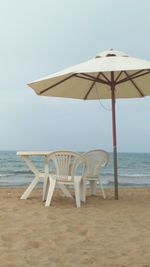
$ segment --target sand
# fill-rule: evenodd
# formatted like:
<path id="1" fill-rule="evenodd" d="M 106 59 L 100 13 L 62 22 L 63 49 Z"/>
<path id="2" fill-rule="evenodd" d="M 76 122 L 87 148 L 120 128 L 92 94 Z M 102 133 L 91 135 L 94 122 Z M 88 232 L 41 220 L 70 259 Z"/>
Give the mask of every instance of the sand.
<path id="1" fill-rule="evenodd" d="M 78 267 L 82 266 L 101 267 L 125 267 L 129 266 L 136 267 L 150 267 L 150 188 L 136 189 L 120 189 L 120 197 L 118 201 L 113 199 L 113 189 L 106 189 L 107 199 L 105 200 L 100 196 L 92 197 L 88 196 L 86 204 L 83 204 L 81 208 L 76 209 L 74 200 L 63 197 L 58 189 L 55 193 L 51 207 L 45 208 L 41 198 L 42 194 L 41 189 L 36 189 L 28 200 L 19 200 L 25 188 L 0 188 L 0 267 L 26 267 L 30 266 L 43 267 Z"/>

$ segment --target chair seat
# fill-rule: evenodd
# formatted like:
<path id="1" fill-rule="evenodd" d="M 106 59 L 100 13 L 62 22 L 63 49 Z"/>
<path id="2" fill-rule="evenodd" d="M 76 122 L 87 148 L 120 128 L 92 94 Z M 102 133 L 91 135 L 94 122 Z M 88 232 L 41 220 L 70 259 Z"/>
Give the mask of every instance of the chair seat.
<path id="1" fill-rule="evenodd" d="M 106 198 L 105 193 L 103 187 L 102 178 L 100 174 L 101 170 L 102 167 L 106 166 L 107 162 L 108 164 L 109 157 L 107 152 L 103 150 L 98 149 L 96 150 L 92 150 L 85 153 L 84 154 L 88 162 L 88 166 L 87 179 L 89 182 L 91 190 L 91 194 L 94 195 L 96 195 L 96 188 L 98 183 L 99 183 L 103 196 L 103 198 Z"/>
<path id="2" fill-rule="evenodd" d="M 76 181 L 80 181 L 82 177 L 80 176 L 74 176 L 73 180 L 72 177 L 73 176 L 68 176 L 64 177 L 66 176 L 56 175 L 51 175 L 52 178 L 57 180 L 58 183 L 68 183 L 69 184 L 74 183 L 75 179 Z"/>
<path id="3" fill-rule="evenodd" d="M 47 206 L 48 207 L 51 203 L 52 198 L 54 190 L 56 185 L 59 184 L 59 186 L 63 188 L 63 191 L 66 196 L 71 197 L 72 197 L 68 190 L 64 185 L 72 185 L 74 186 L 76 205 L 78 207 L 80 207 L 80 202 L 83 201 L 85 202 L 86 197 L 85 192 L 85 184 L 87 173 L 87 161 L 85 157 L 78 153 L 70 151 L 57 151 L 50 153 L 47 160 L 53 164 L 55 172 L 53 170 L 53 173 L 49 173 L 49 181 L 48 185 L 49 187 L 47 190 L 47 194 L 45 206 Z M 79 177 L 78 173 L 79 167 L 80 167 L 82 173 Z"/>

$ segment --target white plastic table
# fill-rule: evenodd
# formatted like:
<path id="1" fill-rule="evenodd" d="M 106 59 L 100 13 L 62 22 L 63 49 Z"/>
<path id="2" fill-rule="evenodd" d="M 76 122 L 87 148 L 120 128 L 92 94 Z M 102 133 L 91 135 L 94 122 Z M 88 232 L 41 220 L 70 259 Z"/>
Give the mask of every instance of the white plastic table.
<path id="1" fill-rule="evenodd" d="M 48 155 L 53 151 L 20 151 L 16 153 L 19 156 L 24 160 L 29 168 L 34 174 L 35 176 L 33 180 L 21 197 L 21 199 L 27 199 L 41 178 L 45 179 L 44 180 L 44 182 L 43 191 L 42 200 L 45 201 L 47 196 L 48 183 L 49 179 L 48 178 L 49 174 L 48 157 Z M 44 157 L 44 172 L 40 172 L 33 162 L 32 159 L 33 156 L 37 156 Z M 64 194 L 68 197 L 72 197 L 72 196 L 64 185 L 62 184 L 60 187 Z"/>

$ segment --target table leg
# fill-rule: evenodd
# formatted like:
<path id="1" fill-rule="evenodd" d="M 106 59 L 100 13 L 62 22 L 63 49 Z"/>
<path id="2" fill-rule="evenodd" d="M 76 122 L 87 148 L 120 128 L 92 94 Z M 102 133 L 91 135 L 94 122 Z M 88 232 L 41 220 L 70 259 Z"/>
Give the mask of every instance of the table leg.
<path id="1" fill-rule="evenodd" d="M 68 197 L 73 198 L 73 197 L 67 188 L 64 184 L 59 184 L 59 186 L 62 191 L 66 197 Z"/>
<path id="2" fill-rule="evenodd" d="M 35 177 L 29 186 L 26 190 L 21 197 L 21 199 L 27 199 L 32 191 L 35 187 L 39 181 L 39 177 L 40 179 L 39 175 L 38 177 Z"/>
<path id="3" fill-rule="evenodd" d="M 35 174 L 35 177 L 29 186 L 26 190 L 21 197 L 21 199 L 26 199 L 28 198 L 30 194 L 33 190 L 39 181 L 39 180 L 42 175 L 38 170 L 31 160 L 30 160 L 29 156 L 22 156 L 22 157 L 31 171 Z"/>

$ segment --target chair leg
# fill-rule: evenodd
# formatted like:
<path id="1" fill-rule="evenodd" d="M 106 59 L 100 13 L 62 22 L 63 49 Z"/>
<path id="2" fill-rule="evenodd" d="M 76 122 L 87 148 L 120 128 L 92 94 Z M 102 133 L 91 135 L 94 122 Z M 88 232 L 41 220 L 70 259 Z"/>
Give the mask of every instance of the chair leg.
<path id="1" fill-rule="evenodd" d="M 102 181 L 100 177 L 99 180 L 102 193 L 104 199 L 106 199 L 106 196 L 104 191 Z"/>
<path id="2" fill-rule="evenodd" d="M 74 182 L 75 194 L 76 204 L 77 208 L 80 207 L 80 186 L 79 182 Z"/>
<path id="3" fill-rule="evenodd" d="M 47 193 L 49 186 L 49 179 L 50 178 L 46 177 L 44 179 L 43 194 L 43 199 L 42 197 L 43 201 L 45 201 L 47 197 Z"/>
<path id="4" fill-rule="evenodd" d="M 86 200 L 86 179 L 82 179 L 81 181 L 80 188 L 80 197 L 81 201 L 85 202 Z"/>
<path id="5" fill-rule="evenodd" d="M 95 180 L 90 180 L 91 194 L 92 195 L 96 196 L 96 191 L 97 181 Z"/>
<path id="6" fill-rule="evenodd" d="M 49 187 L 46 201 L 45 205 L 46 207 L 50 206 L 52 197 L 53 195 L 54 190 L 56 182 L 56 180 L 51 178 L 48 179 L 50 179 L 50 183 Z"/>

